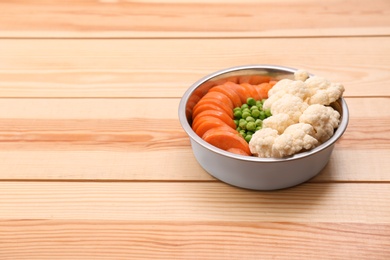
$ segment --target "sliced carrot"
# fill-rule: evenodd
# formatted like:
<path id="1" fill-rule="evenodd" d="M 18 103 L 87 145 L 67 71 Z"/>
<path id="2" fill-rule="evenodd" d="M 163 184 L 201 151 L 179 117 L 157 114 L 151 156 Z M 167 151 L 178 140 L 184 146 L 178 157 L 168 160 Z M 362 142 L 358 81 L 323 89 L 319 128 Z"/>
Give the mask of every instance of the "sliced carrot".
<path id="1" fill-rule="evenodd" d="M 215 86 L 215 83 L 210 81 L 208 81 L 202 84 L 197 88 L 194 90 L 193 94 L 194 94 L 200 97 L 201 98 L 208 92 L 211 87 Z"/>
<path id="2" fill-rule="evenodd" d="M 232 118 L 234 117 L 232 109 L 226 110 L 222 108 L 220 106 L 210 102 L 207 102 L 203 101 L 193 109 L 192 116 L 192 118 L 194 118 L 200 113 L 206 110 L 211 110 L 220 111 L 226 113 Z"/>
<path id="3" fill-rule="evenodd" d="M 222 129 L 223 128 L 228 132 L 237 133 L 237 131 L 229 126 L 224 122 L 218 119 L 213 118 L 215 119 L 213 120 L 208 120 L 210 119 L 203 120 L 199 123 L 196 129 L 195 133 L 201 137 L 209 130 L 213 128 L 217 128 L 217 127 Z"/>
<path id="4" fill-rule="evenodd" d="M 226 111 L 224 112 L 232 118 L 233 118 L 232 113 L 233 115 L 233 112 L 230 106 L 229 106 L 225 103 L 217 99 L 205 98 L 203 98 L 194 106 L 193 111 L 197 110 L 199 106 L 203 106 L 205 104 L 212 104 L 219 107 L 220 109 L 221 110 Z"/>
<path id="5" fill-rule="evenodd" d="M 268 92 L 273 86 L 271 84 L 267 83 L 262 83 L 262 84 L 255 86 L 255 87 L 261 98 L 262 99 L 268 98 Z"/>
<path id="6" fill-rule="evenodd" d="M 193 111 L 194 106 L 198 103 L 201 98 L 197 95 L 196 94 L 192 94 L 189 98 L 186 105 L 186 109 L 190 111 Z"/>
<path id="7" fill-rule="evenodd" d="M 196 121 L 195 119 L 192 123 L 192 130 L 193 128 L 194 132 L 196 132 L 198 131 L 198 127 L 204 122 L 209 121 L 220 121 L 224 123 L 225 124 L 227 124 L 223 122 L 223 121 L 215 117 L 211 116 L 204 116 L 202 117 L 196 117 Z"/>
<path id="8" fill-rule="evenodd" d="M 239 83 L 247 83 L 251 84 L 256 85 L 263 83 L 267 83 L 272 79 L 270 76 L 260 75 L 243 75 L 245 76 L 241 76 L 239 80 Z"/>
<path id="9" fill-rule="evenodd" d="M 254 98 L 256 100 L 260 100 L 261 98 L 254 85 L 247 83 L 241 83 L 240 85 L 244 87 L 245 89 L 246 87 L 247 92 L 249 92 L 252 98 Z"/>
<path id="10" fill-rule="evenodd" d="M 237 148 L 242 150 L 249 155 L 251 154 L 250 151 L 248 143 L 240 136 L 236 133 L 228 132 L 222 129 L 216 128 L 212 128 L 205 133 L 202 138 L 207 142 L 217 147 L 226 151 L 229 149 L 233 148 Z"/>
<path id="11" fill-rule="evenodd" d="M 203 134 L 201 129 L 205 127 L 207 128 L 207 126 L 201 126 L 205 123 L 211 122 L 209 123 L 212 124 L 217 124 L 219 125 L 211 128 L 215 128 L 217 127 L 233 133 L 238 133 L 235 128 L 233 128 L 220 119 L 212 116 L 204 115 L 206 116 L 199 117 L 198 116 L 194 122 L 193 121 L 192 127 L 194 131 L 195 132 L 200 136 L 202 137 L 204 133 Z M 199 133 L 200 130 L 201 136 Z"/>
<path id="12" fill-rule="evenodd" d="M 239 82 L 239 76 L 230 76 L 230 77 L 219 79 L 212 82 L 216 85 L 222 85 L 226 82 L 230 82 L 237 83 Z"/>
<path id="13" fill-rule="evenodd" d="M 225 81 L 229 82 L 238 83 L 239 81 L 239 76 L 231 76 L 225 79 L 227 80 Z"/>
<path id="14" fill-rule="evenodd" d="M 242 104 L 240 98 L 236 92 L 230 88 L 228 88 L 222 85 L 218 85 L 210 89 L 209 92 L 219 92 L 225 94 L 232 102 L 234 107 L 240 107 Z"/>
<path id="15" fill-rule="evenodd" d="M 272 80 L 268 83 L 273 87 L 278 81 L 276 80 Z"/>
<path id="16" fill-rule="evenodd" d="M 234 107 L 234 106 L 232 102 L 228 96 L 223 93 L 220 92 L 210 91 L 202 98 L 205 99 L 215 99 L 219 100 L 224 103 L 227 104 L 232 110 Z"/>
<path id="17" fill-rule="evenodd" d="M 243 155 L 251 155 L 249 154 L 248 154 L 243 150 L 239 148 L 230 148 L 226 151 L 236 154 Z"/>
<path id="18" fill-rule="evenodd" d="M 206 110 L 202 112 L 201 112 L 194 118 L 193 123 L 195 123 L 198 119 L 204 116 L 211 116 L 219 119 L 226 123 L 229 126 L 234 129 L 236 128 L 236 126 L 232 118 L 230 117 L 225 113 L 220 111 L 210 110 Z"/>
<path id="19" fill-rule="evenodd" d="M 236 84 L 232 82 L 228 82 L 224 83 L 224 86 L 231 89 L 235 91 L 240 98 L 240 99 L 243 104 L 247 102 L 247 98 L 250 97 L 250 93 L 248 93 L 246 89 L 242 86 L 238 84 Z"/>

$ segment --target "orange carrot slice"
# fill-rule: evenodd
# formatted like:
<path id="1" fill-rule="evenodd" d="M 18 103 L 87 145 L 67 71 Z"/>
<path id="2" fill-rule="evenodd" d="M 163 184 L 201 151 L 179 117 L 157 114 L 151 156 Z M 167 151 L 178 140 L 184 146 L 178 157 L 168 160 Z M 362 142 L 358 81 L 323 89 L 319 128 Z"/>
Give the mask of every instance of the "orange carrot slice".
<path id="1" fill-rule="evenodd" d="M 223 93 L 220 92 L 210 91 L 202 98 L 205 99 L 215 99 L 219 100 L 224 103 L 227 104 L 232 110 L 234 107 L 234 106 L 232 102 L 228 96 Z"/>
<path id="2" fill-rule="evenodd" d="M 236 133 L 228 132 L 222 129 L 218 128 L 212 128 L 205 133 L 202 138 L 207 142 L 217 147 L 226 151 L 232 148 L 236 148 L 240 149 L 249 155 L 251 154 L 250 151 L 248 143 L 240 136 Z"/>
<path id="3" fill-rule="evenodd" d="M 200 120 L 200 122 L 197 127 L 195 132 L 198 136 L 203 137 L 203 136 L 208 130 L 219 127 L 220 128 L 222 129 L 223 128 L 228 132 L 237 133 L 237 131 L 229 126 L 224 122 L 218 119 L 214 118 L 214 120 L 204 119 L 205 120 Z"/>
<path id="4" fill-rule="evenodd" d="M 226 110 L 220 106 L 210 102 L 205 102 L 203 101 L 197 106 L 193 109 L 192 118 L 194 118 L 200 113 L 206 110 L 214 110 L 223 112 L 227 113 L 232 119 L 234 117 L 232 109 L 226 109 Z"/>
<path id="5" fill-rule="evenodd" d="M 216 99 L 208 98 L 203 98 L 194 106 L 193 111 L 194 111 L 200 106 L 204 105 L 205 104 L 212 104 L 221 108 L 227 114 L 232 118 L 233 118 L 232 113 L 232 108 L 228 105 L 220 100 Z"/>
<path id="6" fill-rule="evenodd" d="M 220 111 L 210 110 L 206 110 L 202 112 L 201 112 L 194 118 L 193 123 L 195 124 L 198 119 L 204 116 L 211 116 L 219 119 L 226 123 L 229 126 L 234 129 L 236 128 L 236 126 L 232 118 L 230 117 L 225 113 Z"/>
<path id="7" fill-rule="evenodd" d="M 196 121 L 195 119 L 192 123 L 192 130 L 193 128 L 194 132 L 196 132 L 198 131 L 198 127 L 204 122 L 209 121 L 220 121 L 224 123 L 225 124 L 227 124 L 223 122 L 223 121 L 215 117 L 211 116 L 204 116 L 202 117 L 196 117 Z"/>
<path id="8" fill-rule="evenodd" d="M 259 94 L 262 100 L 263 99 L 268 98 L 268 92 L 272 87 L 272 85 L 268 83 L 262 83 L 262 84 L 255 86 L 255 88 Z"/>
<path id="9" fill-rule="evenodd" d="M 276 80 L 272 80 L 268 83 L 273 87 L 278 81 Z"/>
<path id="10" fill-rule="evenodd" d="M 247 92 L 250 93 L 251 97 L 255 99 L 255 100 L 259 100 L 261 99 L 259 94 L 255 88 L 254 85 L 247 83 L 241 83 L 240 85 L 244 87 L 245 89 L 246 87 Z"/>
<path id="11" fill-rule="evenodd" d="M 248 93 L 246 89 L 242 86 L 238 84 L 236 84 L 232 82 L 227 82 L 223 84 L 225 85 L 224 86 L 231 89 L 235 91 L 240 98 L 240 99 L 243 105 L 244 104 L 247 102 L 247 98 L 250 97 L 250 93 Z"/>
<path id="12" fill-rule="evenodd" d="M 233 104 L 234 107 L 239 107 L 243 104 L 242 103 L 239 96 L 238 95 L 235 91 L 222 85 L 218 85 L 210 89 L 209 92 L 219 92 L 224 94 L 230 99 Z"/>
<path id="13" fill-rule="evenodd" d="M 270 76 L 260 75 L 244 75 L 246 76 L 241 76 L 239 79 L 239 83 L 248 83 L 253 85 L 257 85 L 263 83 L 267 83 L 272 79 Z"/>

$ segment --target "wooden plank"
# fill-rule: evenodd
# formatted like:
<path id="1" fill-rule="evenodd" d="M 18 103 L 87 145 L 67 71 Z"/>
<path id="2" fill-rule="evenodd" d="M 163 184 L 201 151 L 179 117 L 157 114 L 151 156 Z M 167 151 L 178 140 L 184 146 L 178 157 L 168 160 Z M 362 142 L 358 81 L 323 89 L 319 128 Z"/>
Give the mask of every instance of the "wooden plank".
<path id="1" fill-rule="evenodd" d="M 296 1 L 285 0 L 273 1 L 266 0 L 226 1 L 215 0 L 211 1 L 196 1 L 192 0 L 182 1 L 127 1 L 111 0 L 91 1 L 85 0 L 70 4 L 64 0 L 51 2 L 45 1 L 16 1 L 9 0 L 0 2 L 0 37 L 78 37 L 82 38 L 89 37 L 127 37 L 131 38 L 144 37 L 257 37 L 315 36 L 390 35 L 390 3 L 385 0 L 373 0 L 368 2 L 363 0 L 352 1 L 334 0 L 323 2 L 302 0 Z"/>
<path id="2" fill-rule="evenodd" d="M 140 221 L 195 221 L 272 222 L 318 222 L 347 223 L 390 224 L 390 208 L 388 204 L 390 197 L 390 183 L 381 183 L 305 184 L 289 189 L 272 192 L 260 192 L 241 189 L 220 183 L 161 182 L 26 182 L 0 182 L 0 219 L 5 220 L 30 219 L 71 220 L 117 220 Z"/>
<path id="3" fill-rule="evenodd" d="M 117 151 L 111 148 L 93 148 L 80 146 L 79 150 L 68 151 L 48 150 L 39 151 L 24 148 L 22 143 L 17 151 L 15 147 L 0 151 L 0 180 L 70 180 L 131 181 L 135 180 L 140 181 L 215 181 L 196 161 L 189 146 L 180 150 L 166 150 L 142 152 L 127 152 L 125 145 L 121 148 L 116 147 Z M 319 175 L 309 182 L 325 182 L 366 181 L 371 182 L 390 181 L 389 172 L 383 169 L 389 169 L 390 163 L 388 159 L 390 154 L 390 149 L 367 150 L 363 149 L 339 149 L 337 145 L 327 166 L 321 171 Z"/>
<path id="4" fill-rule="evenodd" d="M 369 259 L 386 260 L 390 254 L 390 224 L 336 223 L 246 222 L 199 222 L 194 221 L 178 222 L 152 222 L 85 220 L 24 220 L 4 220 L 0 222 L 0 256 L 2 260 L 17 259 L 21 260 L 46 259 L 200 259 L 271 259 L 276 256 L 280 259 Z"/>
<path id="5" fill-rule="evenodd" d="M 345 96 L 390 96 L 390 88 L 386 87 L 390 82 L 390 61 L 390 37 L 378 37 L 362 38 L 340 38 L 303 38 L 289 39 L 288 44 L 285 39 L 210 39 L 206 40 L 192 39 L 163 39 L 150 41 L 141 39 L 123 40 L 0 40 L 0 97 L 161 97 L 180 97 L 197 80 L 217 70 L 240 65 L 255 64 L 276 64 L 305 69 L 313 73 L 344 84 L 346 88 Z"/>
<path id="6" fill-rule="evenodd" d="M 179 99 L 0 99 L 0 179 L 5 180 L 164 180 L 191 181 L 209 181 L 214 179 L 199 166 L 192 153 L 188 137 L 182 129 L 177 117 Z M 388 133 L 390 129 L 389 98 L 347 98 L 351 116 L 347 131 L 337 144 L 329 164 L 313 182 L 346 181 L 390 181 L 390 175 L 382 169 L 389 169 L 390 141 Z"/>

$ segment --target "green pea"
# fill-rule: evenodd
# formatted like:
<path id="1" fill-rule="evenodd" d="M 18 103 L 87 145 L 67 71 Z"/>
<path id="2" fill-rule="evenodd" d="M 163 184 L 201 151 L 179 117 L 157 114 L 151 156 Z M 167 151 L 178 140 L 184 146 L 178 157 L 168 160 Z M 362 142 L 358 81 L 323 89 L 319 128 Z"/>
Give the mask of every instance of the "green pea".
<path id="1" fill-rule="evenodd" d="M 258 127 L 262 127 L 262 120 L 260 119 L 256 119 L 255 122 L 256 126 Z"/>
<path id="2" fill-rule="evenodd" d="M 233 110 L 233 112 L 240 111 L 241 111 L 241 107 L 235 107 Z"/>
<path id="3" fill-rule="evenodd" d="M 247 122 L 245 121 L 240 121 L 239 123 L 239 127 L 244 130 L 246 129 Z"/>
<path id="4" fill-rule="evenodd" d="M 258 110 L 258 108 L 255 104 L 255 106 L 250 107 L 250 111 Z"/>
<path id="5" fill-rule="evenodd" d="M 246 134 L 249 135 L 253 135 L 254 133 L 254 131 L 247 131 Z"/>
<path id="6" fill-rule="evenodd" d="M 261 101 L 263 105 L 264 103 L 264 102 L 268 99 L 262 99 Z"/>
<path id="7" fill-rule="evenodd" d="M 246 117 L 251 116 L 251 113 L 249 112 L 243 112 L 242 114 L 242 118 L 248 118 Z"/>
<path id="8" fill-rule="evenodd" d="M 248 122 L 255 122 L 255 119 L 253 117 L 249 116 L 244 119 Z"/>
<path id="9" fill-rule="evenodd" d="M 256 131 L 258 131 L 262 129 L 262 126 L 257 126 L 255 130 Z"/>
<path id="10" fill-rule="evenodd" d="M 235 119 L 234 122 L 237 127 L 239 123 L 239 120 Z"/>
<path id="11" fill-rule="evenodd" d="M 234 112 L 234 118 L 238 119 L 241 118 L 242 118 L 242 114 L 241 110 L 238 110 Z"/>
<path id="12" fill-rule="evenodd" d="M 263 106 L 260 102 L 260 104 L 257 104 L 256 107 L 260 110 L 264 109 L 263 108 Z"/>
<path id="13" fill-rule="evenodd" d="M 256 126 L 255 122 L 248 122 L 246 125 L 246 129 L 249 131 L 255 131 L 256 127 Z"/>
<path id="14" fill-rule="evenodd" d="M 240 131 L 239 133 L 244 139 L 246 136 L 246 135 L 245 131 Z"/>
<path id="15" fill-rule="evenodd" d="M 262 103 L 259 99 L 257 102 L 256 100 L 256 106 L 257 106 L 261 105 L 262 107 Z"/>
<path id="16" fill-rule="evenodd" d="M 237 132 L 240 132 L 242 129 L 238 126 L 236 129 Z"/>
<path id="17" fill-rule="evenodd" d="M 261 112 L 258 110 L 254 110 L 251 112 L 251 116 L 254 118 L 259 118 Z"/>
<path id="18" fill-rule="evenodd" d="M 248 104 L 242 104 L 241 109 L 248 108 L 249 108 Z"/>
<path id="19" fill-rule="evenodd" d="M 256 103 L 255 99 L 254 99 L 250 97 L 247 99 L 247 103 L 249 106 L 253 106 L 257 104 Z"/>
<path id="20" fill-rule="evenodd" d="M 250 114 L 251 110 L 248 108 L 244 108 L 243 110 L 242 108 L 242 113 L 249 112 Z"/>
<path id="21" fill-rule="evenodd" d="M 264 111 L 260 111 L 259 119 L 260 118 L 262 120 L 263 120 L 267 117 L 266 116 Z"/>
<path id="22" fill-rule="evenodd" d="M 247 135 L 244 137 L 246 141 L 247 142 L 249 143 L 251 141 L 252 135 Z"/>

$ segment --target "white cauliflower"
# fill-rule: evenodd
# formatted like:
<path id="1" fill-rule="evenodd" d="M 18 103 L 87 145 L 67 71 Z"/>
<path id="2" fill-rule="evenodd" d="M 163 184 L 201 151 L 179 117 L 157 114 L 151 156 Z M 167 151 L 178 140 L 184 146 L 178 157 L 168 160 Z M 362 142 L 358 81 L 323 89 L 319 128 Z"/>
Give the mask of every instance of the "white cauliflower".
<path id="1" fill-rule="evenodd" d="M 333 83 L 322 77 L 317 76 L 313 76 L 306 80 L 305 83 L 310 92 L 310 96 L 308 97 L 307 102 L 309 105 L 313 104 L 317 104 L 328 105 L 334 102 L 340 98 L 345 90 L 344 86 L 339 83 Z"/>
<path id="2" fill-rule="evenodd" d="M 297 80 L 304 81 L 309 78 L 309 73 L 307 71 L 303 70 L 297 70 L 294 74 L 295 80 Z"/>
<path id="3" fill-rule="evenodd" d="M 273 157 L 273 149 L 272 149 L 275 139 L 279 136 L 277 130 L 276 130 L 269 128 L 262 128 L 254 133 L 250 142 L 249 141 L 249 146 L 251 153 L 259 157 L 264 157 L 266 158 Z"/>
<path id="4" fill-rule="evenodd" d="M 294 81 L 290 79 L 283 79 L 279 81 L 268 91 L 268 96 L 270 97 L 280 90 L 284 90 L 289 87 L 289 85 L 293 83 Z"/>
<path id="5" fill-rule="evenodd" d="M 328 140 L 334 133 L 334 129 L 338 127 L 340 120 L 340 114 L 335 110 L 331 107 L 326 106 L 319 104 L 315 104 L 308 107 L 299 118 L 299 122 L 308 124 L 312 125 L 315 131 L 314 137 L 320 142 L 322 143 Z"/>
<path id="6" fill-rule="evenodd" d="M 263 121 L 262 127 L 265 128 L 271 128 L 277 130 L 279 134 L 282 134 L 285 130 L 286 128 L 295 123 L 290 117 L 288 114 L 282 113 L 278 113 L 280 114 L 277 114 L 267 118 L 264 120 Z"/>
<path id="7" fill-rule="evenodd" d="M 305 83 L 302 81 L 295 81 L 287 79 L 284 79 L 275 84 L 269 91 L 268 93 L 269 97 L 265 102 L 263 105 L 264 110 L 265 109 L 271 109 L 273 104 L 278 100 L 284 96 L 286 94 L 290 94 L 298 97 L 304 100 L 308 98 L 310 93 L 308 88 L 307 88 Z"/>
<path id="8" fill-rule="evenodd" d="M 281 98 L 274 102 L 271 108 L 271 111 L 272 115 L 276 115 L 281 113 L 288 114 L 291 120 L 295 123 L 297 123 L 304 110 L 308 107 L 308 104 L 306 103 L 300 98 L 291 94 L 286 94 L 281 97 Z"/>
<path id="9" fill-rule="evenodd" d="M 272 116 L 263 121 L 263 128 L 253 134 L 249 146 L 252 153 L 260 157 L 271 157 L 280 158 L 292 155 L 301 151 L 311 149 L 328 140 L 334 133 L 334 129 L 337 128 L 340 122 L 340 114 L 329 105 L 339 99 L 342 95 L 344 91 L 344 86 L 338 83 L 333 83 L 321 77 L 315 76 L 309 78 L 309 74 L 306 71 L 300 70 L 294 74 L 296 80 L 284 79 L 280 80 L 268 93 L 270 97 L 263 103 L 263 109 L 270 109 Z"/>
<path id="10" fill-rule="evenodd" d="M 308 124 L 302 123 L 298 123 L 290 126 L 285 130 L 283 134 L 276 138 L 273 145 L 273 156 L 279 158 L 292 155 L 299 152 L 303 150 L 308 150 L 313 148 L 318 145 L 318 140 L 313 137 L 315 132 L 312 126 Z"/>
<path id="11" fill-rule="evenodd" d="M 271 158 L 269 157 L 280 158 L 292 155 L 303 150 L 303 149 L 308 150 L 316 146 L 318 142 L 313 136 L 315 132 L 312 126 L 308 124 L 300 123 L 289 125 L 283 134 L 279 135 L 275 129 L 267 128 L 263 128 L 255 133 L 249 143 L 251 153 L 260 157 Z"/>

